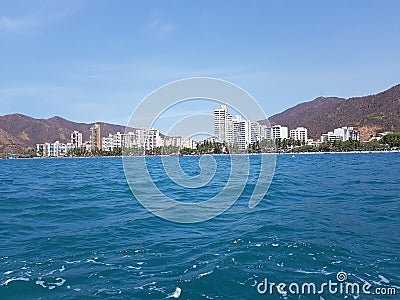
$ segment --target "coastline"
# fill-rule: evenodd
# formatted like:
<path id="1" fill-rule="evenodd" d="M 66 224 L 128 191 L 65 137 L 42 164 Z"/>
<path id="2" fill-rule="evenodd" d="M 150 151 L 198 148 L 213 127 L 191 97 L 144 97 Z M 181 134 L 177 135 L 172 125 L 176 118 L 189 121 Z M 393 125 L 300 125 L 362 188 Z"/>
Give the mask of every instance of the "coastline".
<path id="1" fill-rule="evenodd" d="M 214 156 L 242 156 L 247 155 L 251 156 L 260 155 L 289 155 L 293 156 L 300 155 L 316 155 L 331 154 L 329 155 L 336 154 L 364 154 L 395 153 L 400 153 L 400 150 L 393 150 L 389 151 L 342 151 L 312 152 L 282 152 L 260 153 L 244 153 L 222 154 L 212 154 L 190 155 L 183 155 L 179 157 Z M 124 156 L 120 155 L 118 156 L 75 156 L 53 157 L 24 157 L 12 159 L 2 158 L 1 160 L 17 160 L 24 159 L 22 160 L 29 159 L 66 159 L 83 158 L 87 159 L 100 158 L 113 158 L 136 157 L 173 157 L 170 155 L 140 155 Z"/>

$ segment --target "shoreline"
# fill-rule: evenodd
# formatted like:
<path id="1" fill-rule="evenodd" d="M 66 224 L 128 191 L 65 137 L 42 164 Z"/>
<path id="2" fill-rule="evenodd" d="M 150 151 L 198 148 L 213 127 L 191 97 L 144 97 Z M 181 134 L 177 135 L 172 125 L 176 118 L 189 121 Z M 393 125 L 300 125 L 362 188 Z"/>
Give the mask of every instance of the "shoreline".
<path id="1" fill-rule="evenodd" d="M 9 160 L 42 159 L 66 159 L 83 158 L 87 159 L 100 158 L 113 158 L 136 157 L 193 157 L 200 156 L 198 157 L 205 156 L 242 156 L 246 155 L 250 156 L 263 155 L 290 155 L 294 156 L 299 155 L 316 155 L 331 154 L 329 155 L 336 154 L 364 154 L 395 153 L 400 153 L 400 150 L 393 150 L 389 151 L 339 151 L 335 152 L 331 151 L 325 152 L 284 152 L 278 153 L 280 152 L 272 153 L 245 153 L 223 154 L 212 154 L 190 155 L 174 156 L 166 154 L 164 155 L 142 155 L 124 156 L 118 155 L 120 156 L 76 156 L 54 157 L 25 157 L 10 159 L 5 158 L 1 158 L 0 160 Z"/>

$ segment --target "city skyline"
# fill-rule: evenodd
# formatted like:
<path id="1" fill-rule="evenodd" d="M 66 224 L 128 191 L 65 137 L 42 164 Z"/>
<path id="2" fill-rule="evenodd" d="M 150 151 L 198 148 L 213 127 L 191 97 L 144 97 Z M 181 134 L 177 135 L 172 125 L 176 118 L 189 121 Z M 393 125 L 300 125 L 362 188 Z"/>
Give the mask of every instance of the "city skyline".
<path id="1" fill-rule="evenodd" d="M 46 1 L 36 2 L 22 1 L 20 6 L 11 1 L 0 3 L 0 44 L 2 51 L 2 68 L 0 90 L 2 114 L 21 113 L 45 119 L 59 114 L 74 121 L 92 123 L 101 121 L 118 124 L 126 124 L 133 109 L 149 93 L 162 85 L 181 78 L 197 76 L 217 77 L 237 84 L 252 94 L 269 116 L 301 102 L 311 100 L 319 96 L 336 96 L 345 98 L 376 93 L 398 83 L 400 63 L 397 59 L 400 43 L 395 37 L 399 35 L 399 20 L 396 13 L 400 7 L 397 1 L 374 2 L 356 1 L 337 1 L 330 3 L 315 1 L 304 3 L 275 1 L 243 3 L 235 1 L 229 3 L 206 1 L 201 3 L 189 2 L 164 3 L 158 0 L 150 3 L 126 2 L 111 6 L 108 2 L 78 1 Z"/>

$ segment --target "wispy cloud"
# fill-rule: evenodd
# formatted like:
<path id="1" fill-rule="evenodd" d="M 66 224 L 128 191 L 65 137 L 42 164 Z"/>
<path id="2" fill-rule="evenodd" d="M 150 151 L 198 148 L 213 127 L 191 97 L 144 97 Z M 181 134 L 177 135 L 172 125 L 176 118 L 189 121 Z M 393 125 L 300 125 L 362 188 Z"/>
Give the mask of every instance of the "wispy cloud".
<path id="1" fill-rule="evenodd" d="M 171 34 L 174 30 L 175 28 L 172 22 L 167 21 L 167 20 L 158 13 L 154 13 L 150 15 L 148 23 L 146 28 L 148 32 L 159 37 L 164 37 Z"/>
<path id="2" fill-rule="evenodd" d="M 7 31 L 15 31 L 28 27 L 33 27 L 38 25 L 37 20 L 32 19 L 32 18 L 25 17 L 17 18 L 1 17 L 0 20 L 0 30 Z"/>
<path id="3" fill-rule="evenodd" d="M 0 14 L 0 32 L 24 32 L 51 25 L 64 20 L 73 14 L 77 10 L 78 6 L 76 5 L 71 5 L 67 6 L 62 4 L 62 2 L 57 2 L 60 6 L 56 6 L 49 2 L 50 4 L 42 6 L 37 6 L 36 10 L 28 13 L 15 16 L 3 15 Z M 78 2 L 74 3 L 77 4 Z"/>

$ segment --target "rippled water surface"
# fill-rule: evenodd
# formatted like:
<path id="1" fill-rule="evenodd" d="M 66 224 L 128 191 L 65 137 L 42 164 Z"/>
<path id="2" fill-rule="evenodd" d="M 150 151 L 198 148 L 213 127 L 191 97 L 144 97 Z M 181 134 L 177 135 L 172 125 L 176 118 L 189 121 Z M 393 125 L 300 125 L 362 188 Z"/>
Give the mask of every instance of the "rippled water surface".
<path id="1" fill-rule="evenodd" d="M 348 281 L 356 283 L 370 282 L 373 290 L 378 287 L 395 287 L 397 296 L 358 295 L 323 295 L 323 299 L 398 299 L 400 292 L 400 153 L 383 154 L 346 154 L 278 156 L 275 175 L 267 195 L 257 207 L 250 210 L 247 203 L 255 182 L 251 177 L 240 199 L 225 213 L 209 221 L 186 225 L 169 222 L 152 215 L 133 197 L 125 178 L 121 158 L 0 160 L 0 299 L 163 299 L 173 297 L 177 287 L 181 289 L 180 299 L 320 299 L 320 296 L 299 295 L 259 295 L 256 286 L 266 278 L 271 282 L 310 282 L 321 283 L 336 279 L 336 274 L 342 271 L 347 273 Z M 227 176 L 224 157 L 215 157 L 217 163 L 216 176 L 210 183 L 209 191 L 217 194 Z M 181 157 L 180 161 L 185 172 L 195 176 L 200 171 L 197 157 Z M 191 201 L 204 198 L 204 190 L 194 190 L 190 193 L 176 191 Z M 172 182 L 158 177 L 161 190 L 173 192 Z M 149 167 L 159 168 L 158 158 L 151 158 L 148 162 Z M 257 156 L 252 159 L 252 166 L 257 168 Z M 146 193 L 146 182 L 140 189 Z"/>

